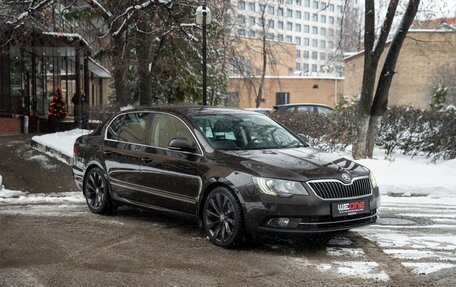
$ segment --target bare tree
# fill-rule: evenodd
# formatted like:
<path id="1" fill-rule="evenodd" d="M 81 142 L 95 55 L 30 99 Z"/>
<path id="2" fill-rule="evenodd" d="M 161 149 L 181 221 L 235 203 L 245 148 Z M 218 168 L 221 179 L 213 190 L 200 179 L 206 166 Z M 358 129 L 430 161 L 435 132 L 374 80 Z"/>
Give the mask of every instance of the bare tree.
<path id="1" fill-rule="evenodd" d="M 408 30 L 417 12 L 420 0 L 409 0 L 401 21 L 393 38 L 377 84 L 377 88 L 374 96 L 374 89 L 376 82 L 376 73 L 380 57 L 384 49 L 386 41 L 390 32 L 399 2 L 399 0 L 390 0 L 384 21 L 379 35 L 376 39 L 375 30 L 375 5 L 374 0 L 365 0 L 365 22 L 364 45 L 365 54 L 364 61 L 364 69 L 360 101 L 357 113 L 357 133 L 352 152 L 355 159 L 368 157 L 372 157 L 373 149 L 378 130 L 378 126 L 387 107 L 389 91 L 399 53 L 406 36 Z"/>

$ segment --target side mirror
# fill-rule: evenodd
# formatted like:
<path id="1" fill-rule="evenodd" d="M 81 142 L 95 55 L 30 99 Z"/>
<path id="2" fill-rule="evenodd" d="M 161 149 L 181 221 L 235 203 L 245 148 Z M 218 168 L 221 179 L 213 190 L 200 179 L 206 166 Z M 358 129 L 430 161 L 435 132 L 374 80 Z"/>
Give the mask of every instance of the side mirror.
<path id="1" fill-rule="evenodd" d="M 196 151 L 196 148 L 192 147 L 189 141 L 185 138 L 179 137 L 180 138 L 175 138 L 170 141 L 168 145 L 168 148 L 172 150 L 183 151 L 193 152 Z"/>
<path id="2" fill-rule="evenodd" d="M 307 136 L 301 133 L 299 133 L 298 136 L 301 141 L 305 147 L 310 147 L 310 146 L 307 141 Z"/>

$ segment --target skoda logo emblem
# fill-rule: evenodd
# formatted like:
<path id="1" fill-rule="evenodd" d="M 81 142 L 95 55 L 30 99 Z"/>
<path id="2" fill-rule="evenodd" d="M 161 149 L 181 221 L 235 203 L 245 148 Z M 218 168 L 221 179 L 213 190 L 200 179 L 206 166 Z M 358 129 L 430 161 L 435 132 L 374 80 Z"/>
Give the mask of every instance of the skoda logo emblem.
<path id="1" fill-rule="evenodd" d="M 350 182 L 350 178 L 351 179 L 349 174 L 345 173 L 344 172 L 341 176 L 344 181 L 349 182 Z"/>

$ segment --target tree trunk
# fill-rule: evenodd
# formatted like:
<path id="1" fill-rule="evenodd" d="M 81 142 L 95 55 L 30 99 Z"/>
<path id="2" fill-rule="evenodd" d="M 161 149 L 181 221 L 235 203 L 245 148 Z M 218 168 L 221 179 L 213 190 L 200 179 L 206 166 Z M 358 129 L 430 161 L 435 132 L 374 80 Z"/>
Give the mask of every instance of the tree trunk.
<path id="1" fill-rule="evenodd" d="M 367 142 L 367 157 L 372 158 L 374 146 L 382 116 L 387 111 L 389 92 L 399 54 L 407 33 L 417 12 L 420 0 L 410 0 L 408 4 L 404 15 L 396 33 L 391 43 L 381 74 L 375 95 L 371 110 L 371 119 L 369 123 L 369 128 L 367 134 L 368 137 Z"/>
<path id="2" fill-rule="evenodd" d="M 363 82 L 360 100 L 357 112 L 356 120 L 357 124 L 356 138 L 353 144 L 352 155 L 354 159 L 366 158 L 367 137 L 369 124 L 370 120 L 370 114 L 372 102 L 372 97 L 374 89 L 377 66 L 378 59 L 377 61 L 371 53 L 366 53 L 365 58 L 363 78 Z"/>
<path id="3" fill-rule="evenodd" d="M 382 117 L 382 116 L 375 115 L 371 115 L 368 127 L 367 135 L 366 148 L 366 154 L 367 158 L 373 158 L 373 151 L 376 139 L 380 125 Z"/>
<path id="4" fill-rule="evenodd" d="M 256 99 L 256 108 L 259 108 L 261 104 L 263 95 L 265 78 L 266 74 L 267 66 L 267 44 L 266 33 L 263 34 L 262 49 L 262 71 L 259 88 L 258 93 Z"/>
<path id="5" fill-rule="evenodd" d="M 130 102 L 130 94 L 128 82 L 128 58 L 124 57 L 123 53 L 124 37 L 113 37 L 113 73 L 113 77 L 116 95 L 117 100 L 120 106 L 127 106 Z"/>

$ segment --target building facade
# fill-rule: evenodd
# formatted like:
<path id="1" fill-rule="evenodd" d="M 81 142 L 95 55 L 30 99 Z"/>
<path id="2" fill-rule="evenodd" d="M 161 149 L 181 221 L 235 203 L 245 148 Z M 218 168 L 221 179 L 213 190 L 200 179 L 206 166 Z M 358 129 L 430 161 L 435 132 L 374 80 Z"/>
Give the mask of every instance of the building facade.
<path id="1" fill-rule="evenodd" d="M 310 0 L 233 0 L 236 16 L 235 34 L 252 38 L 260 38 L 265 34 L 270 41 L 292 43 L 296 45 L 294 70 L 295 74 L 317 76 L 335 72 L 334 56 L 338 45 L 338 41 L 345 1 L 341 0 L 324 1 Z M 359 13 L 358 1 L 354 0 L 349 2 L 355 13 Z M 343 72 L 338 70 L 339 75 Z"/>
<path id="2" fill-rule="evenodd" d="M 456 69 L 456 30 L 433 30 L 418 29 L 409 31 L 401 49 L 396 66 L 395 74 L 393 78 L 389 92 L 389 99 L 388 103 L 390 106 L 401 105 L 411 105 L 421 108 L 429 108 L 434 87 L 440 82 L 446 79 L 449 74 L 453 73 Z M 345 94 L 348 96 L 354 96 L 359 95 L 361 91 L 363 73 L 364 51 L 345 58 Z M 388 42 L 379 62 L 376 79 L 378 79 L 388 51 L 389 45 Z M 454 93 L 456 87 L 449 87 L 449 95 Z"/>

